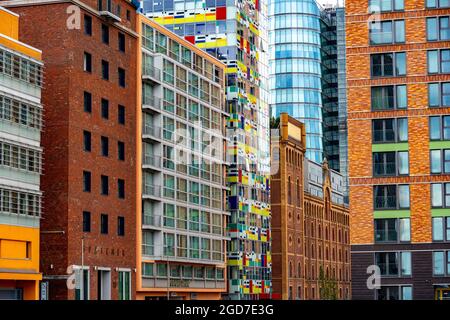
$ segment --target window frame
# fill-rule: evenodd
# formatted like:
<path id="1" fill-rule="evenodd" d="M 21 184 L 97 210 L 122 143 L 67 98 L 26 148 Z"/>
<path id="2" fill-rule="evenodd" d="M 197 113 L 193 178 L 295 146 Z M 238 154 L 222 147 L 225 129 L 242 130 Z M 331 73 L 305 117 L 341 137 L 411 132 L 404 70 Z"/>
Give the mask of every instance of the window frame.
<path id="1" fill-rule="evenodd" d="M 384 20 L 372 21 L 369 25 L 369 45 L 374 46 L 386 45 L 391 44 L 401 44 L 406 42 L 406 29 L 405 20 L 403 19 L 393 19 L 391 20 Z M 372 37 L 373 31 L 372 26 L 377 23 L 381 23 L 380 24 L 381 27 L 383 23 L 390 23 L 391 25 L 391 33 L 392 41 L 390 42 L 386 42 L 374 43 L 372 39 Z M 396 28 L 397 30 L 396 23 L 400 21 L 404 22 L 403 23 L 403 28 L 404 32 L 403 36 L 404 40 L 402 41 L 397 41 L 396 38 Z"/>
<path id="2" fill-rule="evenodd" d="M 393 85 L 386 85 L 372 86 L 371 89 L 371 111 L 374 112 L 382 111 L 403 110 L 407 110 L 408 108 L 408 88 L 407 84 L 397 84 Z M 392 108 L 384 108 L 380 109 L 378 108 L 374 108 L 374 90 L 379 89 L 385 90 L 391 87 L 393 88 L 393 104 L 394 104 Z M 405 107 L 398 107 L 398 91 L 400 87 L 405 87 L 406 93 L 405 99 L 406 103 Z"/>
<path id="3" fill-rule="evenodd" d="M 398 51 L 400 52 L 391 52 L 375 53 L 370 55 L 370 65 L 371 77 L 374 78 L 388 78 L 406 76 L 407 72 L 407 61 L 406 52 L 402 51 Z M 384 74 L 385 60 L 385 56 L 388 55 L 392 55 L 392 75 L 388 75 Z M 374 72 L 374 64 L 373 59 L 378 56 L 381 57 L 381 63 L 382 75 L 375 75 Z M 405 66 L 404 64 L 405 73 L 401 73 L 397 72 L 397 68 L 398 64 L 397 57 L 402 54 L 406 55 L 405 56 Z"/>
<path id="4" fill-rule="evenodd" d="M 409 197 L 408 202 L 409 206 L 405 207 L 400 206 L 400 198 L 399 194 L 400 194 L 399 190 L 401 186 L 408 186 L 409 188 L 409 184 L 387 184 L 383 185 L 374 185 L 373 188 L 373 201 L 374 207 L 373 209 L 377 211 L 388 210 L 409 210 L 411 206 L 411 198 L 410 189 L 409 192 Z M 396 206 L 394 207 L 377 207 L 377 195 L 376 188 L 384 187 L 388 187 L 393 185 L 396 189 L 395 190 L 395 198 Z M 386 192 L 382 192 L 386 194 L 382 197 L 387 197 Z"/>

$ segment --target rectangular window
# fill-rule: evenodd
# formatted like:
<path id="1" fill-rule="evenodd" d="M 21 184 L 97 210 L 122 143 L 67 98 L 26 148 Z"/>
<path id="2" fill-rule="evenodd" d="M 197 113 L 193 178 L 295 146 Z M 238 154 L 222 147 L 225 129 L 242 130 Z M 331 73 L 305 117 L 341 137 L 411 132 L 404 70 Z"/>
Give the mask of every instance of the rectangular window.
<path id="1" fill-rule="evenodd" d="M 101 63 L 102 69 L 102 79 L 107 80 L 109 80 L 109 62 L 104 60 L 103 59 Z"/>
<path id="2" fill-rule="evenodd" d="M 428 92 L 429 106 L 432 107 L 446 107 L 450 106 L 450 82 L 446 83 L 429 83 L 428 86 Z"/>
<path id="3" fill-rule="evenodd" d="M 387 176 L 404 175 L 408 174 L 409 170 L 408 161 L 408 151 L 403 151 L 401 152 L 377 152 L 373 153 L 373 172 L 374 176 Z"/>
<path id="4" fill-rule="evenodd" d="M 405 27 L 404 20 L 397 20 L 393 21 L 377 21 L 370 23 L 369 28 L 370 40 L 370 44 L 374 45 L 381 44 L 401 43 L 405 42 Z"/>
<path id="5" fill-rule="evenodd" d="M 83 131 L 83 150 L 87 152 L 91 152 L 91 133 L 88 131 Z"/>
<path id="6" fill-rule="evenodd" d="M 374 187 L 374 210 L 393 209 L 409 209 L 409 185 L 378 185 Z"/>
<path id="7" fill-rule="evenodd" d="M 108 234 L 108 215 L 106 214 L 101 214 L 100 229 L 101 234 Z"/>
<path id="8" fill-rule="evenodd" d="M 429 124 L 430 140 L 450 140 L 450 116 L 433 116 L 429 118 Z"/>
<path id="9" fill-rule="evenodd" d="M 125 197 L 125 180 L 121 179 L 118 179 L 118 198 L 120 199 L 124 199 Z"/>
<path id="10" fill-rule="evenodd" d="M 118 45 L 119 51 L 124 52 L 125 52 L 126 44 L 125 46 L 126 42 L 126 39 L 124 34 L 120 32 L 118 34 Z"/>
<path id="11" fill-rule="evenodd" d="M 408 141 L 408 122 L 407 118 L 400 118 L 396 119 L 373 119 L 372 124 L 373 136 L 372 134 L 373 143 L 398 142 L 404 142 Z"/>
<path id="12" fill-rule="evenodd" d="M 84 17 L 84 33 L 87 35 L 91 36 L 92 34 L 92 17 L 88 15 L 85 14 Z"/>
<path id="13" fill-rule="evenodd" d="M 87 171 L 83 171 L 83 191 L 86 192 L 91 192 L 91 172 Z"/>
<path id="14" fill-rule="evenodd" d="M 109 100 L 101 98 L 101 114 L 102 118 L 107 119 L 109 118 Z"/>
<path id="15" fill-rule="evenodd" d="M 426 7 L 429 8 L 448 8 L 450 5 L 450 1 L 448 0 L 426 0 Z"/>
<path id="16" fill-rule="evenodd" d="M 102 24 L 101 28 L 102 42 L 105 44 L 109 44 L 109 27 L 104 24 Z"/>
<path id="17" fill-rule="evenodd" d="M 440 17 L 433 17 L 427 18 L 427 24 L 426 28 L 427 32 L 427 40 L 430 41 L 443 41 L 450 40 L 450 32 L 449 17 L 447 16 L 442 16 Z"/>
<path id="18" fill-rule="evenodd" d="M 379 12 L 400 11 L 404 10 L 404 0 L 369 0 L 369 12 L 374 13 Z"/>
<path id="19" fill-rule="evenodd" d="M 118 105 L 118 123 L 122 125 L 125 125 L 125 107 L 122 105 Z"/>
<path id="20" fill-rule="evenodd" d="M 90 282 L 90 277 L 89 270 L 87 269 L 78 269 L 74 271 L 76 275 L 75 279 L 76 283 L 75 294 L 75 300 L 89 300 L 89 296 Z"/>
<path id="21" fill-rule="evenodd" d="M 84 52 L 84 60 L 83 71 L 91 73 L 92 71 L 92 57 L 90 53 Z"/>
<path id="22" fill-rule="evenodd" d="M 450 149 L 445 149 L 443 150 L 430 150 L 431 172 L 436 174 L 441 173 L 446 173 L 444 174 L 450 173 Z"/>
<path id="23" fill-rule="evenodd" d="M 450 183 L 434 183 L 432 184 L 431 185 L 431 197 L 432 207 L 437 208 L 450 208 Z"/>
<path id="24" fill-rule="evenodd" d="M 91 230 L 91 213 L 87 211 L 83 211 L 83 232 L 90 232 Z"/>
<path id="25" fill-rule="evenodd" d="M 117 233 L 118 231 L 118 236 L 125 236 L 125 217 L 121 216 L 119 216 L 118 219 L 118 228 Z"/>
<path id="26" fill-rule="evenodd" d="M 411 276 L 412 272 L 411 261 L 411 252 L 375 252 L 375 259 L 376 263 L 380 268 L 380 272 L 382 276 Z"/>
<path id="27" fill-rule="evenodd" d="M 445 74 L 450 73 L 450 50 L 448 49 L 443 49 L 439 50 L 431 50 L 427 51 L 427 57 L 428 73 L 433 74 L 439 74 L 437 73 Z"/>
<path id="28" fill-rule="evenodd" d="M 84 91 L 84 111 L 90 113 L 92 112 L 92 97 L 91 93 Z"/>
<path id="29" fill-rule="evenodd" d="M 388 219 L 374 219 L 375 235 L 375 243 L 392 242 L 396 243 L 401 242 L 410 242 L 410 219 L 408 218 L 395 219 L 393 218 Z"/>
<path id="30" fill-rule="evenodd" d="M 371 100 L 372 110 L 376 111 L 381 110 L 403 109 L 407 108 L 407 92 L 406 85 L 400 85 L 394 86 L 377 86 L 371 88 Z"/>
<path id="31" fill-rule="evenodd" d="M 109 141 L 108 137 L 101 136 L 101 155 L 105 157 L 108 157 L 109 155 Z"/>
<path id="32" fill-rule="evenodd" d="M 119 86 L 124 87 L 126 87 L 126 74 L 124 69 L 120 68 L 118 68 L 118 82 Z"/>
<path id="33" fill-rule="evenodd" d="M 104 195 L 108 195 L 109 193 L 109 180 L 108 176 L 102 175 L 101 176 L 101 194 Z"/>
<path id="34" fill-rule="evenodd" d="M 433 252 L 433 275 L 438 276 L 442 276 L 446 274 L 446 265 L 445 260 L 446 252 L 444 251 L 437 251 Z"/>
<path id="35" fill-rule="evenodd" d="M 125 160 L 125 146 L 124 142 L 118 141 L 118 160 L 123 161 Z"/>

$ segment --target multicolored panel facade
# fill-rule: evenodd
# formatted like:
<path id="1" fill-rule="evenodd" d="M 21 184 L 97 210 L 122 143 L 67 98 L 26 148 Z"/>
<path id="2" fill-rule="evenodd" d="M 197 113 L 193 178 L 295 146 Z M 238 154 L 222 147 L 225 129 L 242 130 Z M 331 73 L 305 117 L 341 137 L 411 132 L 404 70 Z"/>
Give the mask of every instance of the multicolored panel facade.
<path id="1" fill-rule="evenodd" d="M 226 91 L 228 118 L 227 125 L 229 142 L 227 152 L 227 159 L 230 164 L 227 179 L 230 191 L 228 204 L 230 212 L 229 227 L 228 265 L 229 297 L 233 299 L 258 299 L 271 296 L 271 251 L 270 228 L 271 224 L 270 201 L 270 137 L 267 83 L 268 66 L 267 55 L 268 51 L 266 23 L 267 15 L 267 2 L 258 0 L 238 0 L 234 1 L 216 0 L 193 1 L 187 0 L 144 0 L 141 4 L 143 12 L 155 21 L 226 63 L 227 87 Z"/>

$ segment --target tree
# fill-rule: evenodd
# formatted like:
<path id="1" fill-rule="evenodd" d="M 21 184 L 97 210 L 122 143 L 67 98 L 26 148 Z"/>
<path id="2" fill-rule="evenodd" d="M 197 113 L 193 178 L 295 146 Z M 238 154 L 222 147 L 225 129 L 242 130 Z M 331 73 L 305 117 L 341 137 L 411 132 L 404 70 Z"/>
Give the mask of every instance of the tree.
<path id="1" fill-rule="evenodd" d="M 273 129 L 279 129 L 280 123 L 280 119 L 279 117 L 275 118 L 276 117 L 271 117 L 270 122 L 270 128 Z"/>
<path id="2" fill-rule="evenodd" d="M 322 266 L 320 266 L 319 277 L 319 282 L 320 290 L 319 292 L 321 301 L 322 300 L 337 300 L 338 295 L 337 292 L 337 284 L 335 280 L 328 277 L 328 275 L 325 275 L 324 271 Z"/>

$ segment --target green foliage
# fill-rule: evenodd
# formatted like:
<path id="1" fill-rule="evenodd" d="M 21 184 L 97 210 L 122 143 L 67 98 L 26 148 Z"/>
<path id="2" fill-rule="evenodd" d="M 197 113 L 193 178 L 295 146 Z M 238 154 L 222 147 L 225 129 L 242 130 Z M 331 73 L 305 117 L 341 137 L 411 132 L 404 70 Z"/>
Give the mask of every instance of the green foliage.
<path id="1" fill-rule="evenodd" d="M 273 129 L 279 129 L 280 123 L 280 119 L 279 117 L 275 118 L 276 117 L 271 117 L 270 122 L 270 128 Z"/>
<path id="2" fill-rule="evenodd" d="M 319 277 L 320 295 L 320 299 L 323 300 L 337 300 L 338 298 L 338 293 L 337 284 L 336 280 L 332 279 L 325 275 L 324 271 L 322 266 L 320 266 Z"/>

